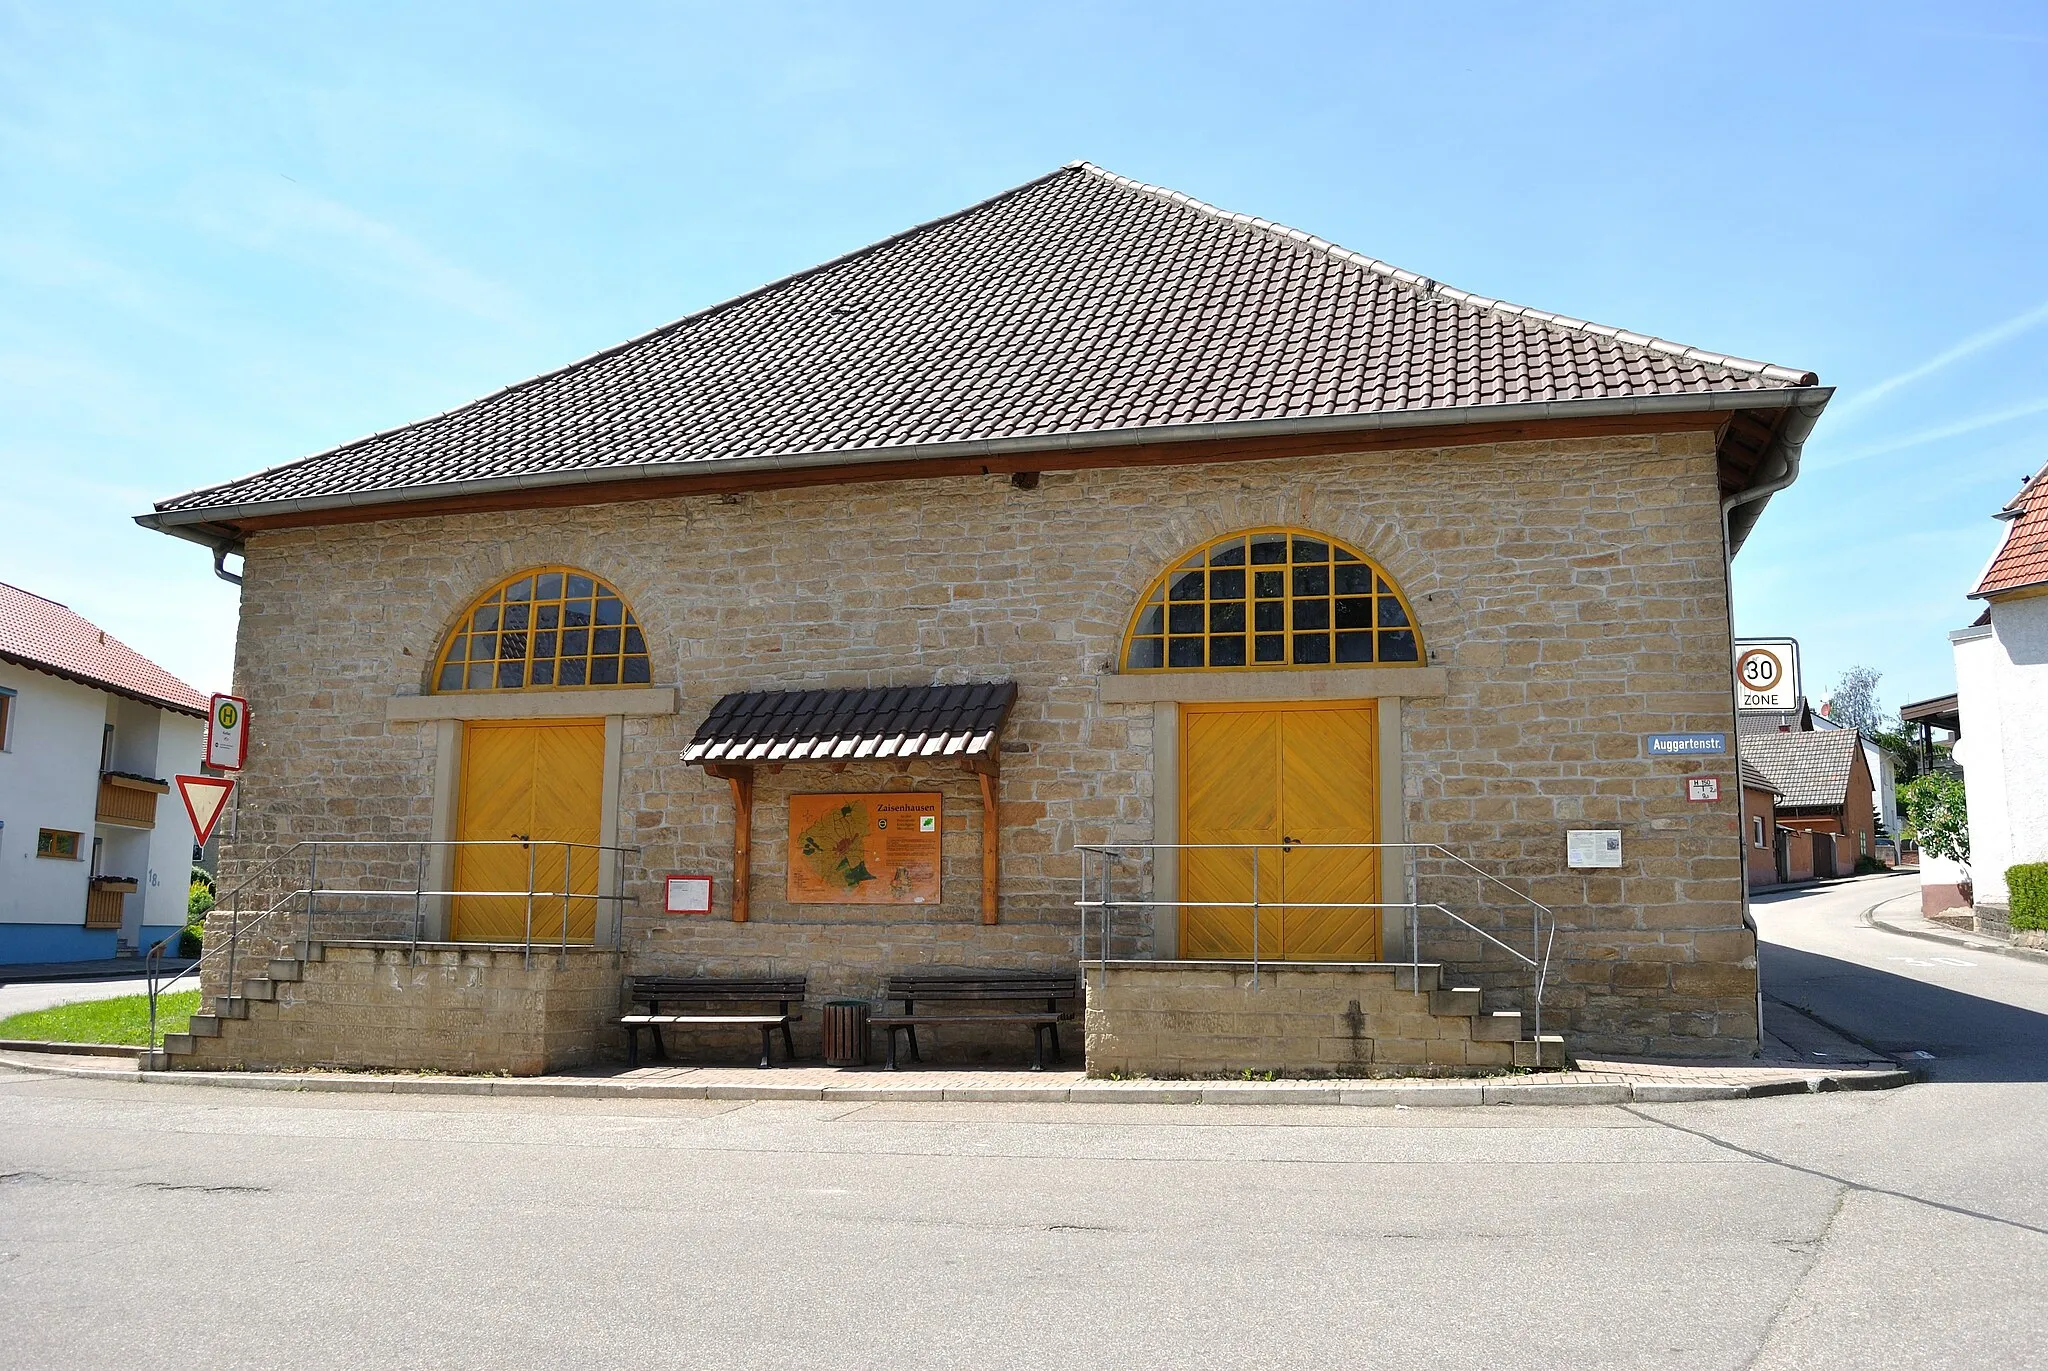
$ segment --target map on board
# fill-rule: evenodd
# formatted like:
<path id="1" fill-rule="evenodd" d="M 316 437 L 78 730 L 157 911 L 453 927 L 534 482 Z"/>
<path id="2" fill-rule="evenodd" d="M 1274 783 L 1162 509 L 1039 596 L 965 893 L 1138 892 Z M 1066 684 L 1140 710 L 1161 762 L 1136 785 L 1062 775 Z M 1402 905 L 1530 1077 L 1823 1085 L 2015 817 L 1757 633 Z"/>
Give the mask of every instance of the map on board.
<path id="1" fill-rule="evenodd" d="M 938 793 L 883 792 L 858 794 L 802 794 L 790 796 L 788 898 L 793 903 L 934 904 L 940 901 L 941 797 Z"/>

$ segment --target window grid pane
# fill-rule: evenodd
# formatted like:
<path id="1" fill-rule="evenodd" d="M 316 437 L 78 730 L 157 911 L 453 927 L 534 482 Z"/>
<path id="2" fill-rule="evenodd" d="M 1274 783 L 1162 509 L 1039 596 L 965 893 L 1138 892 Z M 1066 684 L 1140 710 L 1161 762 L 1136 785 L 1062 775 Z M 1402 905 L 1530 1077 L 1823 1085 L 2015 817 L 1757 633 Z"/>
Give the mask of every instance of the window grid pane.
<path id="1" fill-rule="evenodd" d="M 1132 625 L 1124 657 L 1124 668 L 1136 670 L 1421 663 L 1421 646 L 1404 603 L 1377 568 L 1354 552 L 1319 536 L 1275 530 L 1228 537 L 1180 561 L 1155 584 Z"/>
<path id="2" fill-rule="evenodd" d="M 465 613 L 445 641 L 432 687 L 437 691 L 474 691 L 646 684 L 652 679 L 644 636 L 633 615 L 613 588 L 583 573 L 563 567 L 525 573 L 486 595 Z"/>

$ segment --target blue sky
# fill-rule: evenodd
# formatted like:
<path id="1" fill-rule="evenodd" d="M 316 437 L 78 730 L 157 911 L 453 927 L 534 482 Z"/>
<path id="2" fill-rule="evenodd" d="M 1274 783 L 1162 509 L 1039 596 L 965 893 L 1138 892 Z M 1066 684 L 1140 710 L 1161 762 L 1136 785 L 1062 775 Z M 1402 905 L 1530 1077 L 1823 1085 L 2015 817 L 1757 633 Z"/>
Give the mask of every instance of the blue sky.
<path id="1" fill-rule="evenodd" d="M 1808 447 L 1805 476 L 1773 505 L 1736 564 L 1738 632 L 1800 637 L 1812 694 L 1857 662 L 1879 668 L 1888 705 L 1952 688 L 1947 632 L 1977 613 L 1964 596 L 1999 537 L 1990 516 L 2048 456 L 2047 13 L 2037 6 L 982 5 L 84 4 L 0 3 L 0 578 L 64 601 L 203 689 L 228 685 L 236 598 L 199 549 L 132 526 L 151 501 L 431 414 L 1079 158 L 1292 225 L 1466 289 L 1817 373 L 1840 392 Z"/>

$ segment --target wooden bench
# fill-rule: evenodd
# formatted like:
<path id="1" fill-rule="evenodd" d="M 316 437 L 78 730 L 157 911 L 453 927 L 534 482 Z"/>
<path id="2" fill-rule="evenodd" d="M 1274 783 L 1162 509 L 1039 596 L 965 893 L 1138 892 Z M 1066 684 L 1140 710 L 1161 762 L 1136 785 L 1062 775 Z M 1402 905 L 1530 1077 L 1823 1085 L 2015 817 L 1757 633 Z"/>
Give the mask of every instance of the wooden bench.
<path id="1" fill-rule="evenodd" d="M 887 1037 L 885 1070 L 897 1070 L 897 1034 L 906 1035 L 912 1061 L 922 1062 L 916 1034 L 917 1027 L 944 1024 L 1018 1023 L 1032 1027 L 1034 1048 L 1032 1070 L 1044 1070 L 1044 1045 L 1049 1036 L 1055 1061 L 1062 1061 L 1057 1030 L 1060 1021 L 1073 1017 L 1071 1008 L 1062 1010 L 1062 1001 L 1071 1002 L 1079 996 L 1075 977 L 1070 973 L 958 972 L 913 974 L 890 977 L 884 999 L 902 1001 L 902 1013 L 871 1015 L 870 1028 L 883 1030 Z M 1044 1002 L 1044 1010 L 973 1010 L 969 1006 L 1013 1004 L 1022 1001 Z M 917 1013 L 919 1002 L 946 1007 L 939 1013 Z"/>
<path id="2" fill-rule="evenodd" d="M 648 1013 L 628 1013 L 619 1020 L 629 1035 L 628 1067 L 639 1066 L 638 1034 L 643 1028 L 651 1031 L 657 1056 L 666 1061 L 668 1056 L 661 1032 L 663 1027 L 720 1025 L 757 1027 L 761 1034 L 760 1068 L 770 1067 L 772 1035 L 779 1027 L 784 1042 L 786 1059 L 794 1059 L 794 1047 L 789 1025 L 802 1017 L 791 1011 L 792 1002 L 800 1007 L 806 992 L 807 978 L 701 978 L 662 976 L 637 976 L 627 978 L 627 998 L 632 1006 L 647 1005 Z M 680 1004 L 708 1006 L 699 1012 L 664 1013 L 662 1007 Z M 777 1006 L 775 1014 L 739 1012 L 745 1006 L 761 1007 L 771 1003 Z"/>

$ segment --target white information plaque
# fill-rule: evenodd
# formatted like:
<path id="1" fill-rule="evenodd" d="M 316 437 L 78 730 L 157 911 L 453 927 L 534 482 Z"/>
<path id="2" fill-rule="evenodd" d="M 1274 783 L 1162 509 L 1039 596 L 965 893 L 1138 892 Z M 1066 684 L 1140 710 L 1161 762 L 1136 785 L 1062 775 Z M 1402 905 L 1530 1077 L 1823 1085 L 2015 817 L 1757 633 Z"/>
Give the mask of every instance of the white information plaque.
<path id="1" fill-rule="evenodd" d="M 1618 868 L 1622 865 L 1621 852 L 1621 833 L 1617 830 L 1567 830 L 1568 865 L 1575 869 Z"/>

